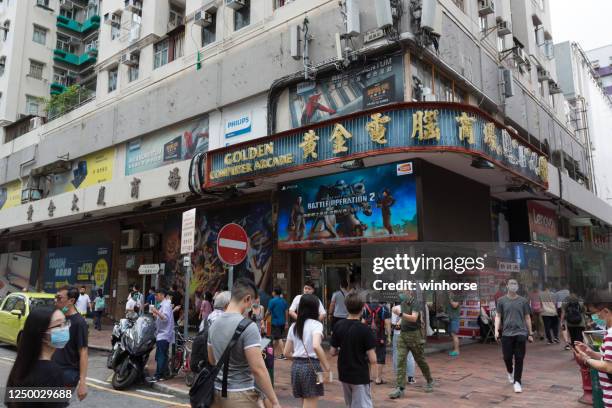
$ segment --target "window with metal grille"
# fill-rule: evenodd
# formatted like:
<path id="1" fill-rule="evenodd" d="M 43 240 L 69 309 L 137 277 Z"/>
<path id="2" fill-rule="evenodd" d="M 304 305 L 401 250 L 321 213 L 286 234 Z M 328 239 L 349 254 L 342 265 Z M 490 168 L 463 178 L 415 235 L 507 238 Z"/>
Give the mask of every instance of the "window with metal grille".
<path id="1" fill-rule="evenodd" d="M 40 98 L 34 96 L 26 95 L 26 113 L 30 115 L 33 115 L 38 116 L 40 111 Z"/>
<path id="2" fill-rule="evenodd" d="M 30 67 L 29 76 L 36 79 L 42 79 L 43 75 L 44 64 L 36 61 L 31 60 L 30 63 Z"/>
<path id="3" fill-rule="evenodd" d="M 245 5 L 239 9 L 234 11 L 234 31 L 237 31 L 249 25 L 250 23 L 250 0 L 244 0 Z"/>
<path id="4" fill-rule="evenodd" d="M 116 67 L 108 70 L 108 91 L 109 93 L 114 91 L 117 89 L 118 71 L 118 67 Z"/>
<path id="5" fill-rule="evenodd" d="M 212 17 L 212 23 L 208 26 L 202 28 L 202 46 L 206 46 L 206 45 L 214 43 L 216 40 L 216 13 L 210 12 L 209 13 Z"/>

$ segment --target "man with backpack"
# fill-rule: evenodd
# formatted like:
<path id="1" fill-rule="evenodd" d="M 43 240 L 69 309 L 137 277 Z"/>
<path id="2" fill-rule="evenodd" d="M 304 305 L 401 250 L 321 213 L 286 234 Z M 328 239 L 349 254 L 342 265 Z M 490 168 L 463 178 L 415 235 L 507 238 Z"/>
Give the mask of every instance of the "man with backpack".
<path id="1" fill-rule="evenodd" d="M 391 332 L 391 327 L 390 322 L 391 314 L 389 308 L 382 302 L 374 302 L 366 303 L 363 310 L 362 321 L 364 323 L 370 328 L 376 339 L 376 347 L 375 349 L 377 361 L 376 370 L 375 384 L 380 385 L 384 383 L 383 376 L 383 372 L 386 360 L 387 339 Z"/>
<path id="2" fill-rule="evenodd" d="M 561 315 L 561 319 L 565 324 L 569 333 L 570 339 L 570 343 L 566 345 L 565 349 L 568 350 L 575 346 L 576 341 L 582 342 L 583 338 L 582 334 L 586 326 L 586 322 L 584 317 L 585 313 L 584 307 L 575 293 L 571 293 L 565 300 L 563 303 Z"/>
<path id="3" fill-rule="evenodd" d="M 251 308 L 254 301 L 257 297 L 257 287 L 250 279 L 241 278 L 234 282 L 231 292 L 231 300 L 224 314 L 219 315 L 209 328 L 208 343 L 208 357 L 210 365 L 214 368 L 208 372 L 215 376 L 214 383 L 214 397 L 213 408 L 259 408 L 258 400 L 262 399 L 262 392 L 274 408 L 280 408 L 279 402 L 275 393 L 261 353 L 261 339 L 258 327 L 249 320 L 244 318 L 246 311 Z M 199 376 L 193 387 L 199 387 L 202 383 Z M 217 363 L 223 364 L 223 370 Z M 204 374 L 209 370 L 204 370 L 200 375 Z"/>

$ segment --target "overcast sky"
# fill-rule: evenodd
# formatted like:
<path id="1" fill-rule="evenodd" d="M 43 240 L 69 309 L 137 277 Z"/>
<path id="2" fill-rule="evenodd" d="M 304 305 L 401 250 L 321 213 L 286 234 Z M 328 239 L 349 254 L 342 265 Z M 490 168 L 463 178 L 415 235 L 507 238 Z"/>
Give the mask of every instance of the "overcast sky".
<path id="1" fill-rule="evenodd" d="M 549 0 L 552 13 L 552 33 L 554 42 L 557 43 L 568 41 L 576 41 L 586 50 L 590 50 L 605 45 L 612 44 L 612 0 Z"/>

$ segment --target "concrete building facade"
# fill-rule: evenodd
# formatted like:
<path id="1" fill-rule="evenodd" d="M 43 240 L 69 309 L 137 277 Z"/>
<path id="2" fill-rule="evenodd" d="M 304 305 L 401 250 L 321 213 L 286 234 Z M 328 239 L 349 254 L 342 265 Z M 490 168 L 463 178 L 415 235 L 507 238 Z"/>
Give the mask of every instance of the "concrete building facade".
<path id="1" fill-rule="evenodd" d="M 601 85 L 604 89 L 605 93 L 612 99 L 612 44 L 587 51 L 588 58 L 590 59 L 591 63 L 597 72 Z"/>

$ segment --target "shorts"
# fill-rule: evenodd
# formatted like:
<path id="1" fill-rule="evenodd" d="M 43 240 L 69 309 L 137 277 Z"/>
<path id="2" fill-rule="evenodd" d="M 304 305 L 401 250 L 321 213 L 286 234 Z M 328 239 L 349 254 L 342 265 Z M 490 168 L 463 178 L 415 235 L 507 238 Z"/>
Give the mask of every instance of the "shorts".
<path id="1" fill-rule="evenodd" d="M 292 390 L 294 398 L 305 398 L 320 397 L 324 395 L 324 388 L 323 384 L 317 384 L 317 377 L 316 372 L 322 371 L 319 360 L 315 358 L 310 358 L 310 363 L 308 358 L 294 358 L 291 370 L 291 378 Z"/>
<path id="2" fill-rule="evenodd" d="M 451 318 L 449 324 L 449 332 L 452 334 L 458 334 L 460 325 L 459 319 L 457 318 Z"/>
<path id="3" fill-rule="evenodd" d="M 273 340 L 278 340 L 283 339 L 284 335 L 284 331 L 285 325 L 272 325 L 271 330 L 271 336 Z"/>
<path id="4" fill-rule="evenodd" d="M 386 361 L 387 345 L 386 339 L 378 339 L 376 340 L 376 344 L 375 351 L 377 360 L 377 364 L 381 364 L 384 365 Z"/>

